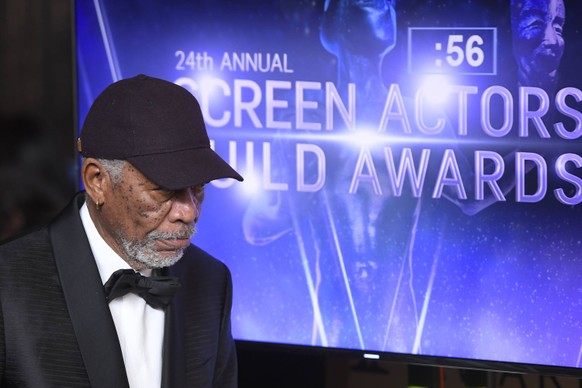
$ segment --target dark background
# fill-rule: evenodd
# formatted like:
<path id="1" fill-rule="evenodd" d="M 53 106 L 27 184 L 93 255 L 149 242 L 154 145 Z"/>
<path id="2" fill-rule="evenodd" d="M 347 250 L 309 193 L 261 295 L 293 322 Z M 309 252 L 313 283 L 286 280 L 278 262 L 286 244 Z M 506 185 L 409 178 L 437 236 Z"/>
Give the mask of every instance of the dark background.
<path id="1" fill-rule="evenodd" d="M 73 86 L 73 71 L 71 9 L 69 0 L 0 0 L 0 241 L 44 223 L 64 206 L 76 189 L 75 176 Z"/>

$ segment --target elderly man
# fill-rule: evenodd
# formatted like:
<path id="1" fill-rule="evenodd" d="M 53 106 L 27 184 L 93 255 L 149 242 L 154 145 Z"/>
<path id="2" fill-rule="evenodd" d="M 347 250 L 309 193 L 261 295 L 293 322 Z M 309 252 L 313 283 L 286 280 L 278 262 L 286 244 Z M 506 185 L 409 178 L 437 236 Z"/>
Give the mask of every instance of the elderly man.
<path id="1" fill-rule="evenodd" d="M 8 387 L 227 387 L 236 386 L 236 355 L 230 325 L 232 293 L 230 273 L 225 265 L 190 243 L 204 198 L 204 185 L 214 179 L 233 178 L 242 181 L 242 177 L 211 149 L 198 102 L 188 91 L 170 82 L 142 75 L 112 84 L 96 99 L 87 116 L 77 146 L 83 158 L 81 172 L 85 192 L 77 194 L 69 206 L 45 228 L 0 246 L 0 385 Z"/>
<path id="2" fill-rule="evenodd" d="M 511 18 L 514 53 L 518 67 L 519 86 L 534 86 L 543 88 L 550 93 L 554 92 L 558 78 L 558 70 L 564 50 L 565 42 L 562 35 L 565 22 L 565 5 L 563 0 L 511 0 Z"/>

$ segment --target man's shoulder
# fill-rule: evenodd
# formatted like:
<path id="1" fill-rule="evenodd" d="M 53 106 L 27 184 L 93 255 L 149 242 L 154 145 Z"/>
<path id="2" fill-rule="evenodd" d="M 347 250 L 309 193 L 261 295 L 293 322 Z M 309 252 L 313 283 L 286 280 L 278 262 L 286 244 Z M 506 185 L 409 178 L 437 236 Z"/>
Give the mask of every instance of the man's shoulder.
<path id="1" fill-rule="evenodd" d="M 8 254 L 12 255 L 16 254 L 46 250 L 52 250 L 51 239 L 51 234 L 49 230 L 56 221 L 64 222 L 70 224 L 74 214 L 73 210 L 77 212 L 84 199 L 84 194 L 81 192 L 75 195 L 67 207 L 66 207 L 46 225 L 37 228 L 37 229 L 29 231 L 5 241 L 0 242 L 0 257 Z M 67 238 L 72 238 L 68 234 Z"/>
<path id="2" fill-rule="evenodd" d="M 221 261 L 213 256 L 209 253 L 201 248 L 193 244 L 191 244 L 186 250 L 183 257 L 175 264 L 170 268 L 170 272 L 181 277 L 189 277 L 213 279 L 220 278 L 230 278 L 230 272 L 226 265 Z"/>
<path id="3" fill-rule="evenodd" d="M 226 267 L 224 263 L 203 249 L 196 245 L 192 244 L 186 249 L 184 256 L 180 261 L 187 265 L 200 266 L 204 266 L 218 269 L 222 269 Z"/>
<path id="4" fill-rule="evenodd" d="M 23 279 L 49 273 L 54 268 L 53 251 L 48 232 L 45 227 L 34 232 L 29 233 L 3 243 L 0 246 L 0 267 L 3 269 L 0 272 L 0 284 L 5 288 L 9 283 L 18 286 Z"/>
<path id="5" fill-rule="evenodd" d="M 209 253 L 197 246 L 191 245 L 186 251 L 183 257 L 175 264 L 169 268 L 168 275 L 178 277 L 181 284 L 181 293 L 184 297 L 184 303 L 199 303 L 204 306 L 208 306 L 215 302 L 217 307 L 222 304 L 232 293 L 232 279 L 230 271 L 224 263 L 214 257 Z"/>
<path id="6" fill-rule="evenodd" d="M 49 249 L 50 247 L 50 240 L 47 226 L 37 230 L 21 235 L 0 243 L 0 257 L 4 256 L 6 257 L 12 255 L 25 255 L 29 252 L 37 252 Z"/>

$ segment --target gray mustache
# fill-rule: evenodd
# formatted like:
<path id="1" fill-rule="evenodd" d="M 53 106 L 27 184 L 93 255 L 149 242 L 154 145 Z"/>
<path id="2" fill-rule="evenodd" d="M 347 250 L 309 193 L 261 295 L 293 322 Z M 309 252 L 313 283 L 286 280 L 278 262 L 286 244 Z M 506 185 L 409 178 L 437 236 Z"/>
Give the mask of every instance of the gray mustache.
<path id="1" fill-rule="evenodd" d="M 154 231 L 148 233 L 148 239 L 178 239 L 191 238 L 196 232 L 196 226 L 192 225 L 188 225 L 177 231 L 172 232 Z"/>

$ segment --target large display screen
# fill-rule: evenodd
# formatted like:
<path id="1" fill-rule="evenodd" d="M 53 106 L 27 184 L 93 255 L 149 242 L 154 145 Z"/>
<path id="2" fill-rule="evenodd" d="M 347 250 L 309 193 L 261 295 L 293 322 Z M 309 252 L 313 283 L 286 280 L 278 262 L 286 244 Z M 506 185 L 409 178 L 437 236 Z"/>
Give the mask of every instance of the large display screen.
<path id="1" fill-rule="evenodd" d="M 245 177 L 244 183 L 222 180 L 210 183 L 194 242 L 230 266 L 234 281 L 233 334 L 237 340 L 361 351 L 369 357 L 408 356 L 563 368 L 567 373 L 581 374 L 582 360 L 582 110 L 582 2 L 570 0 L 405 0 L 204 0 L 77 0 L 75 4 L 79 126 L 94 98 L 111 82 L 143 73 L 175 82 L 192 92 L 200 101 L 214 149 Z"/>

